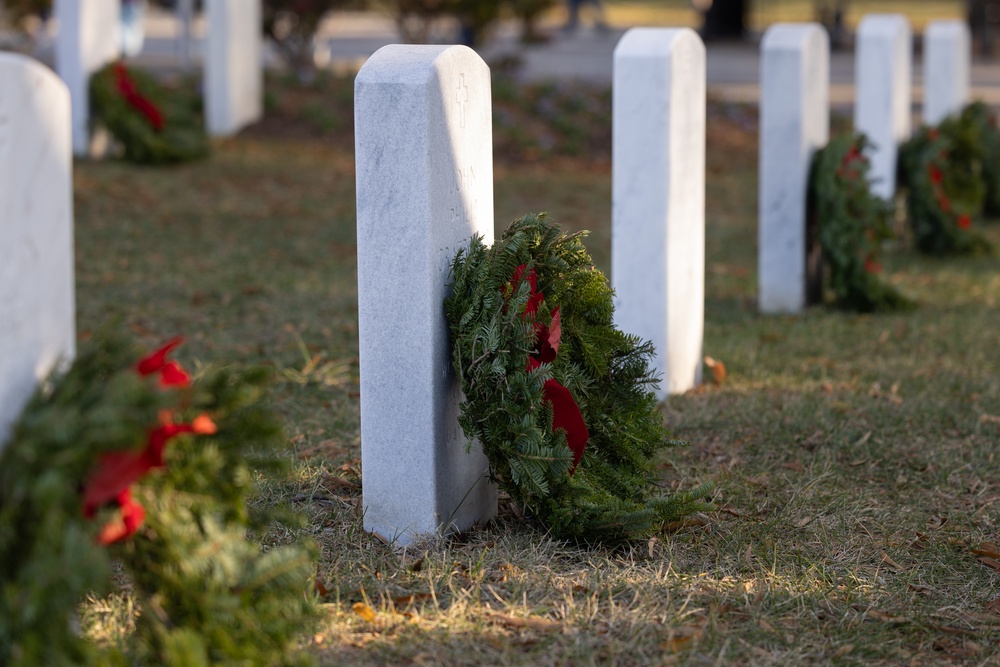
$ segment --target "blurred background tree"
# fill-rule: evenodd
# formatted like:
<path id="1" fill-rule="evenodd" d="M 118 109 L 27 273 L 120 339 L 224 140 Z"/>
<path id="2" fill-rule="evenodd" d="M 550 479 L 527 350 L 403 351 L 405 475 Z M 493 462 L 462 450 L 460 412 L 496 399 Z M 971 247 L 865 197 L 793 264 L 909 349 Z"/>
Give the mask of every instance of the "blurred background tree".
<path id="1" fill-rule="evenodd" d="M 33 17 L 46 17 L 51 13 L 52 7 L 52 0 L 0 0 L 0 4 L 3 8 L 6 14 L 6 18 L 12 26 L 23 29 L 27 20 Z"/>
<path id="2" fill-rule="evenodd" d="M 308 82 L 315 78 L 317 49 L 315 38 L 318 27 L 328 13 L 338 10 L 364 9 L 369 3 L 365 0 L 263 0 L 263 33 L 271 40 L 283 59 L 295 71 L 302 82 Z"/>

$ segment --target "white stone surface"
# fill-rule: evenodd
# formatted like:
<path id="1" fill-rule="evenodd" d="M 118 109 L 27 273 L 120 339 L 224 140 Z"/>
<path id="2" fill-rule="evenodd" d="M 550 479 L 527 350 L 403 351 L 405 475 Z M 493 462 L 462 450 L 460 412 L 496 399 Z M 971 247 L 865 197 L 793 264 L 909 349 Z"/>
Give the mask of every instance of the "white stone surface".
<path id="1" fill-rule="evenodd" d="M 940 20 L 930 22 L 925 29 L 923 46 L 924 72 L 924 105 L 923 122 L 929 125 L 936 125 L 949 115 L 959 113 L 968 102 L 971 71 L 971 40 L 967 23 L 960 20 Z"/>
<path id="2" fill-rule="evenodd" d="M 622 37 L 614 51 L 613 118 L 612 284 L 616 292 L 615 321 L 623 331 L 652 341 L 656 350 L 654 367 L 663 377 L 658 397 L 689 390 L 701 382 L 704 315 L 706 50 L 699 37 L 691 29 L 633 28 Z"/>
<path id="3" fill-rule="evenodd" d="M 864 17 L 858 27 L 856 38 L 856 97 L 854 123 L 855 129 L 867 135 L 873 145 L 869 153 L 871 164 L 870 176 L 875 181 L 872 188 L 873 192 L 884 199 L 891 199 L 895 194 L 898 145 L 911 136 L 911 100 L 912 32 L 906 17 L 899 14 L 871 14 Z"/>
<path id="4" fill-rule="evenodd" d="M 55 0 L 54 13 L 58 26 L 54 54 L 56 71 L 69 88 L 72 104 L 73 152 L 78 155 L 87 155 L 90 151 L 89 104 L 89 83 L 91 75 L 118 57 L 120 52 L 121 8 L 120 0 Z"/>
<path id="5" fill-rule="evenodd" d="M 830 52 L 827 31 L 817 23 L 804 24 L 775 24 L 767 30 L 761 44 L 761 72 L 758 270 L 760 311 L 767 313 L 797 313 L 807 305 L 806 231 L 808 183 L 812 156 L 829 141 L 829 102 Z"/>
<path id="6" fill-rule="evenodd" d="M 230 136 L 263 116 L 263 30 L 261 0 L 206 0 L 205 8 L 208 26 L 205 66 L 205 111 L 207 132 L 213 136 Z"/>
<path id="7" fill-rule="evenodd" d="M 492 243 L 494 230 L 490 72 L 477 53 L 463 46 L 415 46 L 389 45 L 374 53 L 358 74 L 355 85 L 358 252 L 358 275 L 364 528 L 402 545 L 419 535 L 461 530 L 491 518 L 496 512 L 496 489 L 488 482 L 488 463 L 478 444 L 467 454 L 466 440 L 457 422 L 460 389 L 452 371 L 448 329 L 443 309 L 452 257 L 476 232 Z"/>
<path id="8" fill-rule="evenodd" d="M 49 68 L 22 55 L 0 52 L 0 448 L 9 435 L 10 428 L 36 387 L 61 361 L 68 361 L 75 354 L 75 301 L 74 297 L 71 118 L 70 91 Z"/>

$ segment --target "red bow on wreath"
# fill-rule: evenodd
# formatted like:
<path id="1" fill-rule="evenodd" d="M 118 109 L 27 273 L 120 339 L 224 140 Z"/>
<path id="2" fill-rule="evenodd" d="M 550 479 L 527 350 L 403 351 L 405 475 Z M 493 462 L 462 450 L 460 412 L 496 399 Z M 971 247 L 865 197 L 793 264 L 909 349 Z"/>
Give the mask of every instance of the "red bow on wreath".
<path id="1" fill-rule="evenodd" d="M 124 64 L 120 62 L 115 65 L 116 80 L 118 92 L 126 99 L 127 103 L 140 112 L 147 119 L 154 130 L 158 132 L 162 130 L 165 122 L 162 112 L 153 102 L 139 93 Z"/>
<path id="2" fill-rule="evenodd" d="M 586 444 L 589 439 L 589 433 L 580 410 L 569 390 L 554 379 L 548 379 L 543 386 L 543 402 L 547 402 L 552 406 L 553 416 L 553 431 L 562 428 L 565 432 L 568 445 L 573 454 L 573 463 L 569 474 L 573 475 L 582 457 Z M 547 326 L 535 320 L 533 326 L 536 335 L 535 348 L 530 355 L 526 366 L 529 372 L 535 370 L 543 363 L 552 363 L 557 355 L 561 337 L 561 322 L 558 306 L 553 310 L 551 323 Z M 538 308 L 544 301 L 544 294 L 537 291 L 537 276 L 534 270 L 522 264 L 516 268 L 511 280 L 511 294 L 516 291 L 522 280 L 528 280 L 530 295 L 521 318 L 537 317 Z"/>
<path id="3" fill-rule="evenodd" d="M 97 467 L 86 481 L 83 490 L 83 509 L 85 517 L 92 518 L 103 505 L 112 504 L 119 508 L 119 519 L 103 526 L 97 541 L 105 545 L 122 540 L 135 533 L 145 518 L 145 510 L 133 500 L 130 486 L 152 469 L 164 466 L 164 448 L 170 439 L 184 433 L 211 434 L 218 430 L 208 415 L 200 415 L 189 424 L 173 424 L 168 412 L 160 415 L 160 425 L 150 431 L 146 447 L 140 451 L 126 451 L 110 452 L 103 455 Z M 182 342 L 179 337 L 139 362 L 135 370 L 144 377 L 158 373 L 161 388 L 187 387 L 191 378 L 177 362 L 166 359 L 167 355 Z"/>

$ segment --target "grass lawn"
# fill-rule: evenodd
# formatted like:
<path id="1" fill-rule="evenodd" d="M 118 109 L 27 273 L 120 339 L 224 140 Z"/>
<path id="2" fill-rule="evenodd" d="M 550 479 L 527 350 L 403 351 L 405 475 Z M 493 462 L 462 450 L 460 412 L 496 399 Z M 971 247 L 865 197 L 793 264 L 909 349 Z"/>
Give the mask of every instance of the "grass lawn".
<path id="1" fill-rule="evenodd" d="M 111 162 L 78 162 L 75 171 L 78 311 L 81 338 L 116 316 L 149 348 L 181 333 L 189 340 L 177 355 L 185 365 L 258 363 L 277 370 L 273 402 L 282 415 L 296 475 L 289 480 L 262 480 L 259 503 L 288 503 L 307 515 L 306 533 L 322 546 L 318 568 L 327 620 L 301 640 L 323 665 L 561 665 L 734 664 L 983 665 L 1000 663 L 1000 553 L 1000 475 L 1000 258 L 929 260 L 902 249 L 885 258 L 885 276 L 921 305 L 905 315 L 862 316 L 817 308 L 795 317 L 764 317 L 756 312 L 756 131 L 754 110 L 712 104 L 709 117 L 706 354 L 725 363 L 727 378 L 665 402 L 663 419 L 690 447 L 666 453 L 658 462 L 663 485 L 677 489 L 714 479 L 716 510 L 645 542 L 618 549 L 584 548 L 554 541 L 519 519 L 504 502 L 496 522 L 458 537 L 394 550 L 364 532 L 361 526 L 354 189 L 349 82 L 323 81 L 317 90 L 272 92 L 266 123 L 222 144 L 206 162 L 168 169 L 142 169 Z M 505 102 L 511 126 L 497 128 L 496 208 L 498 228 L 526 211 L 548 210 L 569 229 L 591 228 L 590 246 L 600 269 L 609 269 L 610 174 L 607 136 L 581 151 L 572 147 L 573 125 L 603 122 L 607 91 L 532 90 Z M 84 629 L 100 641 L 116 642 L 129 625 L 127 595 L 85 605 Z M 518 114 L 538 120 L 534 103 L 554 110 L 554 121 L 516 133 Z M 261 539 L 272 544 L 291 538 L 279 527 Z M 986 232 L 1000 246 L 1000 225 Z"/>

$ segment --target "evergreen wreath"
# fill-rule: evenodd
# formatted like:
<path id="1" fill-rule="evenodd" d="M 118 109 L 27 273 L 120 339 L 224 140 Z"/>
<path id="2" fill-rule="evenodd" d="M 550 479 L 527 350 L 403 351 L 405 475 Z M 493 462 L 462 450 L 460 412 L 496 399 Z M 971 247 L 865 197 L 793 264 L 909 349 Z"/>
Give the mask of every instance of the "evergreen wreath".
<path id="1" fill-rule="evenodd" d="M 310 661 L 293 651 L 297 638 L 317 612 L 308 588 L 313 569 L 311 550 L 294 544 L 265 552 L 245 538 L 248 528 L 263 528 L 273 517 L 248 515 L 245 503 L 253 489 L 253 469 L 278 470 L 281 462 L 262 448 L 274 445 L 279 429 L 270 413 L 260 405 L 268 375 L 260 369 L 208 371 L 196 384 L 168 354 L 179 340 L 134 364 L 134 350 L 119 338 L 105 335 L 83 349 L 66 376 L 50 380 L 31 400 L 0 455 L 0 664 L 12 667 L 80 665 L 303 665 Z M 140 614 L 124 648 L 94 646 L 74 629 L 77 607 L 86 594 L 110 591 L 113 560 L 121 560 Z M 248 447 L 259 451 L 252 470 L 245 457 Z"/>
<path id="2" fill-rule="evenodd" d="M 907 212 L 912 228 L 916 247 L 923 253 L 933 255 L 972 254 L 992 251 L 989 242 L 972 228 L 983 210 L 986 188 L 983 178 L 983 160 L 982 127 L 974 112 L 967 108 L 961 115 L 948 117 L 936 127 L 923 126 L 900 149 L 899 162 L 900 180 L 907 191 Z"/>
<path id="3" fill-rule="evenodd" d="M 882 270 L 879 260 L 883 242 L 893 236 L 890 220 L 891 206 L 870 192 L 870 162 L 863 152 L 870 144 L 863 134 L 836 137 L 814 156 L 809 189 L 810 207 L 818 222 L 818 239 L 837 306 L 842 308 L 862 312 L 902 310 L 912 307 L 914 303 L 878 277 Z"/>
<path id="4" fill-rule="evenodd" d="M 983 102 L 977 101 L 967 106 L 963 113 L 968 122 L 974 126 L 979 134 L 979 139 L 978 143 L 982 152 L 981 175 L 985 190 L 983 212 L 986 216 L 995 217 L 1000 216 L 1000 129 L 998 129 L 996 117 Z"/>
<path id="5" fill-rule="evenodd" d="M 453 346 L 453 363 L 463 391 L 459 422 L 468 439 L 480 441 L 489 461 L 491 478 L 522 508 L 557 537 L 595 543 L 611 543 L 649 536 L 663 526 L 707 505 L 700 501 L 712 488 L 708 484 L 671 495 L 654 491 L 653 457 L 661 448 L 683 444 L 670 439 L 651 390 L 658 382 L 649 366 L 653 346 L 613 327 L 612 291 L 604 275 L 595 268 L 581 240 L 583 234 L 563 235 L 545 213 L 516 219 L 490 248 L 478 236 L 457 253 L 452 265 L 452 292 L 444 304 Z"/>
<path id="6" fill-rule="evenodd" d="M 167 91 L 149 74 L 134 68 L 128 68 L 121 61 L 108 65 L 90 78 L 90 99 L 94 119 L 105 126 L 123 148 L 123 158 L 128 161 L 145 164 L 167 164 L 188 161 L 206 156 L 210 150 L 203 122 L 200 99 L 195 95 L 179 89 Z"/>

